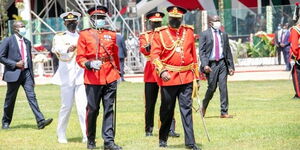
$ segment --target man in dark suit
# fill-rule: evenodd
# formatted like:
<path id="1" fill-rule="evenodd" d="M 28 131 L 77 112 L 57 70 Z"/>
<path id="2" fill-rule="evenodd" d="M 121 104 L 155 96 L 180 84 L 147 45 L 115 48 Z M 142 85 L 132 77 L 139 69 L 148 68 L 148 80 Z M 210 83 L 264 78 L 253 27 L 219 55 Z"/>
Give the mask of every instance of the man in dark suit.
<path id="1" fill-rule="evenodd" d="M 203 106 L 202 111 L 204 116 L 208 105 L 210 100 L 211 100 L 216 89 L 219 83 L 220 96 L 221 108 L 221 113 L 220 118 L 232 118 L 232 116 L 228 115 L 228 102 L 227 79 L 227 75 L 234 75 L 234 68 L 233 59 L 227 33 L 220 31 L 221 24 L 219 16 L 214 16 L 210 18 L 209 25 L 210 26 L 207 30 L 203 31 L 200 37 L 200 53 L 201 67 L 201 71 L 205 73 L 207 77 L 208 84 L 208 88 L 206 92 L 205 96 L 203 100 Z"/>
<path id="2" fill-rule="evenodd" d="M 121 81 L 125 81 L 124 78 L 124 63 L 125 59 L 127 56 L 127 49 L 125 43 L 125 41 L 122 35 L 121 34 L 119 28 L 117 31 L 117 40 L 116 40 L 118 47 L 118 54 L 120 62 L 120 67 L 121 77 Z"/>
<path id="3" fill-rule="evenodd" d="M 290 40 L 289 42 L 290 35 L 290 31 L 288 30 L 289 24 L 287 23 L 283 25 L 282 29 L 275 33 L 275 44 L 277 49 L 278 55 L 278 61 L 280 65 L 281 56 L 281 52 L 283 52 L 284 59 L 286 67 L 285 71 L 289 71 L 291 70 L 290 57 Z"/>
<path id="4" fill-rule="evenodd" d="M 4 64 L 5 68 L 3 76 L 3 80 L 7 82 L 7 89 L 6 96 L 4 104 L 4 108 L 2 122 L 2 129 L 8 129 L 13 117 L 14 106 L 19 88 L 21 84 L 24 89 L 30 106 L 35 116 L 37 123 L 38 129 L 42 129 L 51 123 L 53 119 L 52 118 L 45 120 L 45 119 L 39 108 L 34 90 L 34 77 L 32 64 L 31 51 L 31 45 L 30 41 L 23 37 L 26 33 L 26 29 L 24 23 L 20 21 L 16 21 L 13 25 L 14 33 L 13 35 L 3 40 L 0 46 L 0 63 Z"/>

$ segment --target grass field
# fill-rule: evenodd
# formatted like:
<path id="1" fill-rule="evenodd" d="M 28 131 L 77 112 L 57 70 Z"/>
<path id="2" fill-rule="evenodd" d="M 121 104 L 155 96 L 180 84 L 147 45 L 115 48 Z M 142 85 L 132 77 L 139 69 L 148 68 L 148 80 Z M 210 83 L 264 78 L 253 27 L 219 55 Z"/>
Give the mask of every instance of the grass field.
<path id="1" fill-rule="evenodd" d="M 193 113 L 194 123 L 194 129 L 197 143 L 203 150 L 291 150 L 300 150 L 300 100 L 292 100 L 293 92 L 292 82 L 287 80 L 281 80 L 277 81 L 257 81 L 229 82 L 229 103 L 230 101 L 229 113 L 235 116 L 231 119 L 219 119 L 220 111 L 219 92 L 217 91 L 208 108 L 206 118 L 207 127 L 211 137 L 212 141 L 210 142 L 206 139 L 199 114 Z M 0 149 L 6 150 L 15 149 L 86 149 L 86 144 L 81 143 L 81 134 L 77 116 L 74 107 L 70 120 L 67 132 L 69 144 L 58 144 L 56 137 L 56 129 L 58 113 L 60 105 L 59 90 L 59 86 L 49 85 L 38 85 L 36 89 L 37 96 L 40 107 L 46 118 L 52 117 L 54 120 L 52 124 L 43 130 L 37 130 L 35 120 L 25 97 L 23 89 L 20 89 L 15 108 L 13 121 L 9 130 L 0 130 Z M 143 83 L 130 83 L 126 82 L 120 84 L 118 90 L 117 130 L 116 143 L 122 146 L 126 150 L 157 150 L 158 149 L 158 110 L 160 103 L 157 104 L 154 134 L 154 136 L 149 138 L 144 136 L 144 108 Z M 185 148 L 184 146 L 183 131 L 178 106 L 176 106 L 175 115 L 177 122 L 176 130 L 181 134 L 180 138 L 169 138 L 168 143 L 168 149 L 180 150 Z M 101 131 L 102 113 L 98 116 L 97 143 L 98 148 L 102 149 L 103 142 L 101 136 Z M 5 86 L 0 86 L 0 113 L 2 118 L 3 105 L 6 88 Z M 201 91 L 202 98 L 206 88 L 206 82 L 202 82 Z M 198 103 L 194 102 L 194 106 Z"/>

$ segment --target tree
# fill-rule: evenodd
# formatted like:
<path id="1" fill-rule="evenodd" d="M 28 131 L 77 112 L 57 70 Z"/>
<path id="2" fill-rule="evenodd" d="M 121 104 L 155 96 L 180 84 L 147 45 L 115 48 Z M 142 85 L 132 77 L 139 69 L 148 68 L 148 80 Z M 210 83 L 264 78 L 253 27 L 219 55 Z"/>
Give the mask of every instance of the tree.
<path id="1" fill-rule="evenodd" d="M 8 18 L 6 9 L 5 8 L 6 4 L 7 6 L 7 0 L 0 0 L 0 5 L 1 3 L 0 8 L 0 32 L 1 30 L 0 35 L 0 40 L 1 40 L 5 37 L 7 36 L 7 22 Z"/>

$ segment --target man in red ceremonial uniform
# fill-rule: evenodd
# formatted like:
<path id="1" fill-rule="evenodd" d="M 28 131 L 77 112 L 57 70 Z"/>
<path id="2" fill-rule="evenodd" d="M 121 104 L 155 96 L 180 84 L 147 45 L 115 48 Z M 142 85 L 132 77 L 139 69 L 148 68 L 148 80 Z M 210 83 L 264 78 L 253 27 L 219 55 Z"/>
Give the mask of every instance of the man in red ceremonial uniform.
<path id="1" fill-rule="evenodd" d="M 154 123 L 154 116 L 155 106 L 157 99 L 159 87 L 156 82 L 155 67 L 150 61 L 150 51 L 154 33 L 155 28 L 161 27 L 162 18 L 164 17 L 164 13 L 160 12 L 151 12 L 146 15 L 146 17 L 149 22 L 151 30 L 143 33 L 141 34 L 139 39 L 140 43 L 140 51 L 148 60 L 144 69 L 145 94 L 145 128 L 146 136 L 150 136 L 154 135 L 152 134 Z M 175 132 L 175 119 L 173 119 L 169 134 L 169 136 L 175 137 L 179 137 L 180 135 L 179 134 Z"/>
<path id="2" fill-rule="evenodd" d="M 291 39 L 291 52 L 292 56 L 295 60 L 295 63 L 292 69 L 292 75 L 293 79 L 294 87 L 296 93 L 294 97 L 295 100 L 300 100 L 300 10 L 299 3 L 296 3 L 296 8 L 294 14 L 293 19 L 295 22 L 295 27 L 294 25 L 291 29 L 290 41 Z"/>
<path id="3" fill-rule="evenodd" d="M 96 136 L 96 124 L 100 106 L 100 102 L 102 99 L 103 109 L 103 113 L 102 135 L 104 142 L 104 150 L 119 150 L 123 148 L 115 144 L 114 139 L 115 134 L 114 130 L 115 130 L 114 126 L 115 120 L 113 106 L 116 99 L 117 81 L 120 77 L 120 71 L 118 53 L 118 48 L 116 44 L 116 33 L 104 28 L 105 24 L 105 17 L 108 10 L 105 6 L 97 6 L 88 10 L 93 27 L 80 32 L 77 48 L 77 55 L 76 60 L 79 65 L 84 68 L 84 82 L 86 86 L 86 92 L 88 101 L 87 108 L 86 127 L 87 125 L 87 137 L 88 139 L 87 148 L 92 149 L 96 148 L 95 140 Z"/>
<path id="4" fill-rule="evenodd" d="M 183 15 L 186 11 L 185 9 L 175 6 L 171 6 L 167 8 L 169 15 L 169 26 L 157 28 L 154 34 L 153 42 L 151 45 L 151 61 L 155 66 L 158 77 L 157 82 L 160 87 L 161 85 L 161 96 L 162 94 L 160 112 L 161 127 L 159 131 L 159 147 L 167 147 L 168 134 L 174 114 L 174 110 L 176 102 L 176 98 L 178 97 L 183 127 L 185 135 L 185 144 L 188 149 L 199 150 L 195 142 L 193 126 L 192 111 L 192 101 L 193 81 L 199 78 L 198 66 L 194 40 L 194 31 L 192 27 L 185 25 L 181 25 Z"/>

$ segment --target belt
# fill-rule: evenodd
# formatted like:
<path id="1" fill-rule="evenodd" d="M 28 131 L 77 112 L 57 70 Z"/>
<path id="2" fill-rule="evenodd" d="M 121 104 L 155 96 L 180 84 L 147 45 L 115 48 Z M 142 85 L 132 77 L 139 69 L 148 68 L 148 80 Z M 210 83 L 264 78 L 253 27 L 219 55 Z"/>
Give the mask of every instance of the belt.
<path id="1" fill-rule="evenodd" d="M 214 60 L 209 60 L 209 62 L 219 62 L 225 59 L 223 58 L 219 59 L 218 61 Z"/>
<path id="2" fill-rule="evenodd" d="M 165 64 L 164 65 L 165 69 L 170 70 L 168 71 L 181 72 L 190 70 L 194 70 L 194 63 L 192 63 L 186 66 L 176 66 Z"/>
<path id="3" fill-rule="evenodd" d="M 109 56 L 107 57 L 99 57 L 97 60 L 99 60 L 103 62 L 108 62 L 113 59 Z M 88 60 L 95 60 L 97 59 L 95 58 L 93 58 L 91 59 Z"/>
<path id="4" fill-rule="evenodd" d="M 150 56 L 145 56 L 145 58 L 148 60 L 146 61 L 150 61 Z"/>

